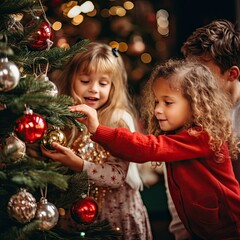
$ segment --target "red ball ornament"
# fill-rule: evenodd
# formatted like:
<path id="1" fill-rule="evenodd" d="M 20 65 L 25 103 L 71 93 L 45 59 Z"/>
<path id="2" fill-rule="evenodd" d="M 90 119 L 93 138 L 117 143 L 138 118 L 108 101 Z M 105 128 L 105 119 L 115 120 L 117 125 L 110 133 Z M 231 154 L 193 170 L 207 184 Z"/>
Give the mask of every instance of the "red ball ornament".
<path id="1" fill-rule="evenodd" d="M 87 197 L 80 200 L 78 200 L 74 203 L 73 204 L 70 210 L 71 215 L 74 221 L 75 221 L 78 223 L 92 223 L 96 218 L 98 214 L 98 206 L 96 201 L 91 197 Z"/>
<path id="2" fill-rule="evenodd" d="M 35 114 L 32 112 L 33 111 L 28 109 L 23 116 L 16 121 L 16 123 L 15 132 L 19 139 L 26 143 L 33 143 L 39 140 L 43 137 L 45 133 L 47 128 L 47 124 L 45 120 L 39 115 L 37 114 Z"/>
<path id="3" fill-rule="evenodd" d="M 40 25 L 35 31 L 37 31 L 32 34 L 32 36 L 34 40 L 30 41 L 28 45 L 29 49 L 33 50 L 37 50 L 40 51 L 51 47 L 53 38 L 53 32 L 51 27 L 49 23 L 45 21 L 43 21 Z M 33 22 L 30 22 L 27 27 L 36 24 L 34 20 Z"/>

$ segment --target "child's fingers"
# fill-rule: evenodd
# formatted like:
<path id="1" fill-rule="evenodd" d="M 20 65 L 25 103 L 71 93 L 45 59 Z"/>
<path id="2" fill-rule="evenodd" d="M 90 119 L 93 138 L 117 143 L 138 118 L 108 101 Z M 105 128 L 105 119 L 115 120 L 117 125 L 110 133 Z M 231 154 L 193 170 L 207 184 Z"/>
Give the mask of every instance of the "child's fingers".
<path id="1" fill-rule="evenodd" d="M 88 115 L 89 111 L 93 110 L 92 109 L 92 108 L 84 104 L 81 104 L 79 105 L 70 106 L 69 109 L 69 110 L 73 112 L 80 112 L 86 115 Z"/>
<path id="2" fill-rule="evenodd" d="M 75 106 L 70 106 L 68 107 L 70 111 L 75 112 L 81 112 L 83 108 L 82 107 L 81 105 L 73 105 Z"/>
<path id="3" fill-rule="evenodd" d="M 66 147 L 65 147 L 61 145 L 56 142 L 53 142 L 52 145 L 53 148 L 59 152 L 65 154 L 66 150 Z"/>

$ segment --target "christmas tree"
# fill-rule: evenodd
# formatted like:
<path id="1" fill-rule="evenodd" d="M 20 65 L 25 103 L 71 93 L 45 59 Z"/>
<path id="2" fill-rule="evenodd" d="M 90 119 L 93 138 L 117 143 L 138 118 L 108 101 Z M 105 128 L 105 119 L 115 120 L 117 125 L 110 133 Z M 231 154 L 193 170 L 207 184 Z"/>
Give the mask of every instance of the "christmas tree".
<path id="1" fill-rule="evenodd" d="M 69 96 L 59 95 L 56 87 L 47 75 L 53 71 L 60 68 L 77 53 L 84 50 L 84 46 L 88 43 L 85 39 L 77 43 L 68 49 L 53 47 L 54 38 L 50 23 L 46 15 L 41 1 L 29 0 L 3 0 L 0 4 L 0 184 L 0 202 L 1 206 L 0 213 L 1 217 L 0 224 L 0 239 L 111 239 L 118 239 L 120 233 L 111 229 L 108 221 L 98 222 L 93 221 L 97 214 L 98 206 L 90 198 L 86 198 L 82 201 L 78 201 L 88 190 L 88 181 L 86 173 L 75 173 L 58 163 L 44 158 L 41 154 L 40 146 L 52 151 L 51 142 L 56 141 L 63 145 L 67 144 L 64 132 L 60 129 L 73 126 L 82 129 L 81 124 L 75 119 L 82 114 L 71 113 L 67 108 L 75 103 Z M 58 220 L 64 213 L 65 208 L 71 209 L 72 216 L 83 224 L 80 232 L 65 232 L 58 227 Z M 93 209 L 91 215 L 79 211 L 82 205 L 86 208 L 90 204 Z M 77 182 L 78 186 L 73 185 Z"/>

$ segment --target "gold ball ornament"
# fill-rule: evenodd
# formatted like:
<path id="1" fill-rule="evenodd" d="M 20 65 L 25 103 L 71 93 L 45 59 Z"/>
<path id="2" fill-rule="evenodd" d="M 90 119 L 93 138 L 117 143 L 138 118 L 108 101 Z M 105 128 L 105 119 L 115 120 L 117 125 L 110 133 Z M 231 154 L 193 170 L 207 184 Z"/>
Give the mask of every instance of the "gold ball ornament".
<path id="1" fill-rule="evenodd" d="M 66 137 L 64 133 L 59 128 L 55 127 L 48 129 L 44 136 L 43 137 L 41 143 L 43 147 L 49 151 L 54 151 L 56 150 L 52 147 L 52 143 L 55 142 L 56 142 L 61 145 L 64 146 L 66 145 Z"/>

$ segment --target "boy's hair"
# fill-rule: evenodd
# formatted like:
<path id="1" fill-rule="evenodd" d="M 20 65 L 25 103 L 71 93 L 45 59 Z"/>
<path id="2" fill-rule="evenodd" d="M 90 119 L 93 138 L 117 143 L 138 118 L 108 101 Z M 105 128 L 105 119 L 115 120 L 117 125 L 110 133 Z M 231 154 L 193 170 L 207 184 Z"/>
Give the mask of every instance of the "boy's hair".
<path id="1" fill-rule="evenodd" d="M 72 60 L 68 62 L 59 78 L 55 81 L 59 91 L 59 94 L 63 94 L 71 96 L 75 101 L 76 104 L 80 104 L 81 100 L 74 90 L 74 82 L 76 81 L 79 74 L 88 74 L 97 72 L 107 74 L 111 77 L 111 88 L 109 98 L 107 102 L 98 110 L 99 119 L 101 123 L 110 126 L 120 126 L 119 117 L 123 113 L 120 111 L 128 111 L 131 115 L 135 115 L 136 111 L 133 104 L 130 100 L 131 99 L 128 91 L 127 78 L 127 74 L 123 60 L 120 54 L 113 49 L 108 45 L 104 43 L 96 42 L 92 42 L 87 45 L 83 51 L 75 55 Z"/>
<path id="2" fill-rule="evenodd" d="M 229 70 L 232 66 L 236 66 L 240 68 L 240 32 L 236 24 L 235 25 L 229 21 L 222 19 L 212 21 L 210 24 L 201 27 L 196 29 L 187 39 L 183 45 L 181 51 L 185 57 L 192 56 L 202 56 L 211 57 L 219 67 L 223 74 L 228 68 Z"/>
<path id="3" fill-rule="evenodd" d="M 153 83 L 156 81 L 166 81 L 172 89 L 176 89 L 176 91 L 181 91 L 182 95 L 188 100 L 192 111 L 192 124 L 195 126 L 199 126 L 209 134 L 209 142 L 212 149 L 216 154 L 220 154 L 221 150 L 221 146 L 223 142 L 229 142 L 230 150 L 235 157 L 237 151 L 236 146 L 236 140 L 233 136 L 232 130 L 231 119 L 229 114 L 229 110 L 231 106 L 227 96 L 220 90 L 215 79 L 209 69 L 204 65 L 199 63 L 188 61 L 171 59 L 166 62 L 157 66 L 152 73 L 144 93 L 144 98 L 148 104 L 145 108 L 145 114 L 148 118 L 148 132 L 156 135 L 163 134 L 155 117 L 154 116 L 154 100 L 152 92 Z M 189 125 L 184 127 L 189 128 Z"/>

